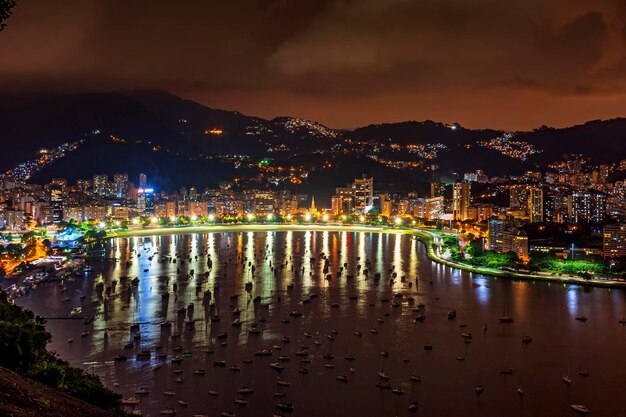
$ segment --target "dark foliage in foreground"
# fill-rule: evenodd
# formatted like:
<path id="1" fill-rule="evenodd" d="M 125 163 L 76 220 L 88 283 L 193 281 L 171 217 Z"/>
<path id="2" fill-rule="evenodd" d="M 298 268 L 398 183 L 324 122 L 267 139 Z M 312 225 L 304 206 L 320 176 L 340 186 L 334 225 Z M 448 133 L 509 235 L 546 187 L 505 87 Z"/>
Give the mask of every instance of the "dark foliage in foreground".
<path id="1" fill-rule="evenodd" d="M 12 304 L 8 301 L 5 293 L 0 292 L 0 365 L 21 375 L 34 379 L 100 408 L 121 413 L 120 396 L 104 386 L 98 377 L 82 370 L 71 366 L 66 362 L 60 359 L 46 349 L 46 345 L 51 341 L 51 334 L 47 332 L 44 326 L 45 320 L 35 316 L 32 312 Z"/>

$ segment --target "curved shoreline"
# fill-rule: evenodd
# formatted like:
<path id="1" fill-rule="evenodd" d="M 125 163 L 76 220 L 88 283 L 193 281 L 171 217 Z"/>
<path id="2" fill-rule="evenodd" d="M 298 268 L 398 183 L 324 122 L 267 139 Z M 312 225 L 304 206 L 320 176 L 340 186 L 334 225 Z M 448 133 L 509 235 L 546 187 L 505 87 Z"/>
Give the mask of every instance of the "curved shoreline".
<path id="1" fill-rule="evenodd" d="M 591 287 L 626 289 L 626 282 L 610 280 L 587 279 L 554 275 L 549 276 L 519 273 L 489 268 L 478 267 L 447 260 L 440 257 L 435 253 L 432 247 L 433 236 L 431 232 L 419 229 L 395 229 L 376 226 L 359 225 L 355 226 L 348 226 L 332 224 L 324 225 L 306 225 L 292 224 L 288 225 L 272 224 L 261 225 L 255 224 L 240 224 L 236 225 L 209 225 L 195 226 L 161 227 L 141 229 L 134 229 L 118 232 L 108 233 L 106 239 L 133 237 L 160 236 L 167 235 L 201 233 L 284 231 L 342 231 L 404 234 L 416 236 L 426 247 L 427 257 L 433 262 L 468 272 L 490 276 L 517 280 L 550 282 Z"/>

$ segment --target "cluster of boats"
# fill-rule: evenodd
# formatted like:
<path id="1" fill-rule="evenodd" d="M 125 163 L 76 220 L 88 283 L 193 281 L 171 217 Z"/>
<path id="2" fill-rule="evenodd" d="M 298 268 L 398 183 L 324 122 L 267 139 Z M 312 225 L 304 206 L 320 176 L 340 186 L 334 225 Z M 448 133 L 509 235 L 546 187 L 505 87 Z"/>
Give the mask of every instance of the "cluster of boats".
<path id="1" fill-rule="evenodd" d="M 173 307 L 175 318 L 163 317 L 156 323 L 132 324 L 130 330 L 130 339 L 114 360 L 119 363 L 132 359 L 157 363 L 153 367 L 155 373 L 166 365 L 174 371 L 172 382 L 180 386 L 186 383 L 183 370 L 180 365 L 198 354 L 179 342 L 186 331 L 193 332 L 198 322 L 203 322 L 206 328 L 211 327 L 211 343 L 202 354 L 206 357 L 214 356 L 219 348 L 227 348 L 231 335 L 247 334 L 248 340 L 264 341 L 265 322 L 271 314 L 270 310 L 279 305 L 295 289 L 297 280 L 286 283 L 284 291 L 277 291 L 268 297 L 252 296 L 256 277 L 252 260 L 265 259 L 269 264 L 271 273 L 276 275 L 284 269 L 292 270 L 294 278 L 307 274 L 305 266 L 295 266 L 290 258 L 272 262 L 269 256 L 270 249 L 266 248 L 264 252 L 254 253 L 253 259 L 237 252 L 221 262 L 226 266 L 237 264 L 251 279 L 245 283 L 243 292 L 234 292 L 234 282 L 230 295 L 223 295 L 230 282 L 216 275 L 212 288 L 207 289 L 209 273 L 215 260 L 207 259 L 208 273 L 195 275 L 193 269 L 185 273 L 179 269 L 175 284 L 160 291 L 163 303 L 168 306 L 171 297 L 178 305 Z M 369 307 L 390 306 L 370 329 L 354 329 L 353 336 L 341 334 L 335 328 L 328 331 L 310 331 L 298 323 L 307 318 L 304 306 L 314 303 L 319 294 L 307 291 L 300 300 L 302 310 L 291 307 L 280 316 L 280 323 L 284 326 L 295 320 L 299 335 L 282 335 L 278 343 L 271 346 L 262 346 L 247 357 L 241 358 L 241 363 L 212 358 L 212 369 L 198 367 L 191 373 L 197 378 L 227 369 L 235 375 L 240 374 L 255 361 L 266 361 L 268 368 L 277 374 L 273 399 L 276 415 L 293 412 L 297 406 L 286 399 L 291 383 L 282 377 L 295 361 L 298 374 L 309 375 L 318 366 L 333 375 L 338 384 L 349 384 L 357 378 L 356 356 L 351 354 L 335 355 L 331 350 L 334 341 L 338 339 L 349 345 L 365 338 L 368 333 L 374 338 L 392 310 L 406 306 L 413 314 L 411 319 L 419 324 L 427 319 L 425 304 L 416 302 L 411 282 L 405 276 L 399 275 L 393 265 L 387 271 L 390 293 L 382 293 L 377 303 L 369 303 Z M 413 389 L 406 395 L 407 387 L 422 383 L 422 376 L 413 372 L 402 378 L 393 378 L 385 366 L 391 355 L 382 349 L 375 385 L 379 389 L 409 400 L 406 410 L 411 414 L 419 410 L 419 403 L 413 397 Z M 321 263 L 321 279 L 328 282 L 338 278 L 352 283 L 357 279 L 370 280 L 376 286 L 383 278 L 383 272 L 372 273 L 372 263 L 367 259 L 356 258 L 355 273 L 348 273 L 347 262 L 331 271 L 332 262 L 325 253 L 309 259 L 310 275 L 313 263 Z M 197 296 L 205 314 L 203 319 L 194 318 L 197 301 L 180 305 L 178 299 L 181 287 L 195 278 Z M 167 340 L 166 344 L 159 342 L 147 349 L 141 335 L 141 329 L 144 325 L 161 327 L 161 340 Z M 149 395 L 148 388 L 141 387 L 122 402 L 132 414 L 141 415 L 139 408 L 143 397 Z M 254 386 L 240 385 L 234 394 L 233 405 L 239 408 L 248 406 L 255 391 Z M 148 260 L 180 265 L 199 258 L 190 256 L 168 256 L 154 252 L 148 254 Z M 346 303 L 359 300 L 362 294 L 349 285 L 345 295 Z M 462 322 L 460 336 L 464 344 L 470 344 L 475 337 Z M 100 290 L 104 289 L 104 296 L 111 296 L 116 290 L 115 285 L 100 283 Z M 136 290 L 140 278 L 128 279 L 122 289 Z M 515 322 L 513 315 L 505 314 L 496 321 L 506 326 Z M 344 304 L 329 301 L 324 297 L 328 310 L 341 310 Z M 582 404 L 571 404 L 571 410 L 584 414 L 591 412 Z M 175 400 L 180 393 L 168 388 L 162 394 L 167 399 Z M 160 415 L 176 415 L 176 407 L 168 406 L 160 411 Z M 457 311 L 451 308 L 443 318 L 452 321 L 457 320 Z M 228 297 L 230 311 L 226 313 L 219 308 L 224 297 Z M 513 374 L 513 369 L 507 366 L 506 361 L 499 374 L 506 376 Z M 223 397 L 220 391 L 212 387 L 206 391 L 210 397 Z M 182 408 L 195 406 L 183 398 L 175 403 Z M 487 387 L 479 383 L 474 389 L 476 395 L 481 395 Z M 232 417 L 237 414 L 232 410 L 224 410 L 219 416 Z M 530 335 L 524 335 L 521 340 L 524 345 L 534 341 Z M 433 345 L 427 342 L 422 348 L 427 352 L 433 351 Z M 523 386 L 517 386 L 516 391 L 521 396 L 525 395 Z M 255 311 L 252 319 L 248 318 L 250 305 Z M 464 362 L 466 357 L 459 354 L 454 360 Z M 336 358 L 342 358 L 345 365 L 338 364 Z M 571 385 L 572 380 L 564 376 L 563 380 Z M 293 342 L 299 346 L 295 349 L 289 349 Z M 581 376 L 590 375 L 585 371 L 580 371 Z M 489 329 L 484 323 L 483 334 Z M 398 282 L 395 292 L 390 289 Z M 409 358 L 400 358 L 408 364 Z M 132 265 L 129 259 L 124 266 Z M 82 314 L 79 310 L 70 314 Z M 198 417 L 204 414 L 193 414 Z"/>

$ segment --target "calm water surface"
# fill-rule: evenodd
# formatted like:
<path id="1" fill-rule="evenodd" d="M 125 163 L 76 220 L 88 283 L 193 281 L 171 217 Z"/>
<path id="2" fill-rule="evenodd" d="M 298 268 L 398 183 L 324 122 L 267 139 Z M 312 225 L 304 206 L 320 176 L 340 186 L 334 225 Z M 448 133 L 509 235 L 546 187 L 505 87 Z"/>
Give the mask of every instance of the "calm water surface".
<path id="1" fill-rule="evenodd" d="M 17 302 L 45 317 L 67 316 L 73 307 L 82 306 L 84 314 L 95 315 L 94 323 L 84 326 L 81 320 L 50 320 L 47 325 L 53 336 L 52 348 L 66 360 L 100 376 L 107 385 L 127 398 L 143 387 L 149 390 L 138 407 L 147 416 L 157 416 L 163 408 L 175 408 L 179 417 L 201 413 L 215 417 L 228 410 L 239 416 L 277 416 L 275 392 L 285 393 L 283 401 L 294 404 L 293 416 L 575 416 L 570 404 L 586 404 L 595 416 L 626 416 L 626 405 L 621 395 L 626 383 L 626 328 L 617 322 L 626 312 L 625 291 L 495 279 L 456 270 L 429 262 L 424 247 L 410 236 L 361 232 L 236 232 L 112 239 L 92 261 L 96 272 L 68 283 L 65 294 L 57 282 L 43 285 Z M 379 370 L 389 375 L 390 385 L 403 391 L 402 396 L 376 387 Z M 236 405 L 237 390 L 244 386 L 254 388 L 246 406 Z M 176 347 L 188 354 L 180 365 L 170 361 Z M 283 355 L 285 369 L 280 372 L 268 366 Z M 240 309 L 241 327 L 232 327 L 233 309 Z M 506 314 L 513 315 L 514 324 L 499 324 L 499 318 Z M 135 338 L 129 326 L 138 322 L 141 338 Z M 254 356 L 259 349 L 272 349 L 271 357 Z M 310 364 L 294 354 L 307 348 Z M 150 358 L 136 359 L 137 351 L 151 350 Z M 118 354 L 129 356 L 125 363 L 112 360 Z M 419 409 L 412 413 L 407 409 L 412 402 L 419 402 Z M 328 258 L 329 280 L 324 273 L 324 255 Z M 287 387 L 276 386 L 277 377 L 291 384 Z M 160 322 L 172 321 L 171 329 L 161 329 Z M 456 320 L 449 320 L 446 313 L 455 308 Z M 532 343 L 522 344 L 523 335 L 532 335 Z M 460 333 L 471 333 L 471 343 L 466 343 Z M 319 295 L 308 303 L 301 302 L 310 294 Z M 514 370 L 510 376 L 500 374 L 505 367 Z M 289 317 L 293 310 L 301 311 L 303 317 Z M 214 367 L 214 361 L 226 361 L 226 367 Z M 248 334 L 255 323 L 261 334 Z M 421 383 L 410 381 L 410 375 L 421 376 Z M 197 368 L 205 368 L 206 375 L 194 375 Z M 475 393 L 479 384 L 486 388 L 480 396 Z M 222 320 L 213 323 L 209 317 L 218 314 Z M 178 311 L 193 302 L 194 310 Z M 140 278 L 137 287 L 129 284 L 134 277 Z M 564 383 L 562 376 L 570 375 L 571 385 Z M 174 397 L 164 397 L 163 391 L 174 391 Z M 347 375 L 347 384 L 335 379 Z M 524 396 L 517 394 L 518 385 L 523 387 Z M 586 378 L 577 373 L 583 370 L 590 372 Z M 584 314 L 588 322 L 574 320 Z M 426 320 L 414 321 L 421 312 Z M 194 318 L 193 328 L 184 324 Z M 226 331 L 227 339 L 216 337 Z M 322 358 L 332 352 L 334 359 Z"/>

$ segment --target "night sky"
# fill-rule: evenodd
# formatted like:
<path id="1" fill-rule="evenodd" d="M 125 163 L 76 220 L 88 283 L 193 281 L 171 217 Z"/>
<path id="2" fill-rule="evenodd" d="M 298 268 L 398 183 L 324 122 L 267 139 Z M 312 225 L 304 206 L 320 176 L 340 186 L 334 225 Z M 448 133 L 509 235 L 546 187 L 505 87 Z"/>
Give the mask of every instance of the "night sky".
<path id="1" fill-rule="evenodd" d="M 430 119 L 478 128 L 530 129 L 544 124 L 562 126 L 599 118 L 626 116 L 626 0 L 412 0 L 292 0 L 256 1 L 20 0 L 0 37 L 0 90 L 7 92 L 152 89 L 164 89 L 213 107 L 229 109 L 264 117 L 291 115 L 314 119 L 333 127 L 352 127 L 375 122 Z"/>

